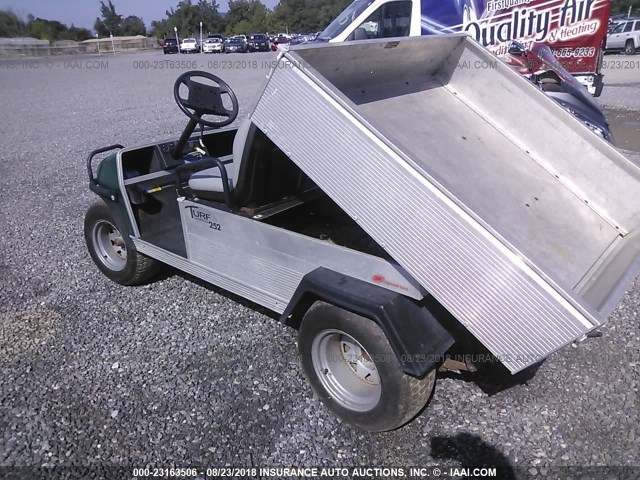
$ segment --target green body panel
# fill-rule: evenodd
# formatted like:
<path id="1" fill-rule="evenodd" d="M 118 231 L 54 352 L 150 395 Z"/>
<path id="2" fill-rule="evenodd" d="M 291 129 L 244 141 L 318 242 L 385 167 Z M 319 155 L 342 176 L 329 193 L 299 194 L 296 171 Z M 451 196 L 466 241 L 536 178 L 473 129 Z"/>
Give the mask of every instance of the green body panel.
<path id="1" fill-rule="evenodd" d="M 112 153 L 100 162 L 97 169 L 96 181 L 100 186 L 119 192 L 119 183 L 117 173 L 117 153 Z"/>
<path id="2" fill-rule="evenodd" d="M 114 211 L 121 220 L 121 227 L 126 230 L 126 234 L 133 235 L 132 221 L 129 216 L 124 203 L 122 199 L 126 192 L 122 192 L 120 188 L 117 170 L 117 153 L 113 153 L 102 160 L 97 169 L 96 182 L 102 187 L 112 190 L 117 193 L 115 202 L 108 199 L 104 199 L 114 210 Z"/>

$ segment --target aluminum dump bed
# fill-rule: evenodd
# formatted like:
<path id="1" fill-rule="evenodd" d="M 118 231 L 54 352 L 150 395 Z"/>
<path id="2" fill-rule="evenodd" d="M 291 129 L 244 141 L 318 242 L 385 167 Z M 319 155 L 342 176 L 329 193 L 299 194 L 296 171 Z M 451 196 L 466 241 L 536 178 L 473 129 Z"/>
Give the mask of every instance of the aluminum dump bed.
<path id="1" fill-rule="evenodd" d="M 639 270 L 640 170 L 537 88 L 463 34 L 302 47 L 281 54 L 250 117 L 308 175 L 430 293 L 514 373 L 525 368 L 603 323 Z"/>

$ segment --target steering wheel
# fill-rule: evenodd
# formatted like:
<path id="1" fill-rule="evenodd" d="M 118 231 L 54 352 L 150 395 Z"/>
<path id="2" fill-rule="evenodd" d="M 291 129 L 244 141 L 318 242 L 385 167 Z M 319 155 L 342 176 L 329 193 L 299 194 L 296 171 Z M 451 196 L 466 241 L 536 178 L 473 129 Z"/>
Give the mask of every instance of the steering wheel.
<path id="1" fill-rule="evenodd" d="M 218 128 L 228 125 L 236 119 L 239 111 L 238 102 L 235 94 L 225 82 L 216 76 L 204 71 L 190 71 L 181 75 L 174 84 L 174 97 L 181 110 L 192 120 L 209 127 Z M 225 108 L 222 99 L 222 94 L 228 94 L 232 103 L 232 109 Z M 202 77 L 215 82 L 218 86 L 200 83 L 192 79 L 195 77 Z M 202 115 L 214 115 L 227 118 L 221 121 L 207 120 L 202 119 Z M 188 98 L 181 98 L 180 93 L 181 84 L 188 88 Z"/>

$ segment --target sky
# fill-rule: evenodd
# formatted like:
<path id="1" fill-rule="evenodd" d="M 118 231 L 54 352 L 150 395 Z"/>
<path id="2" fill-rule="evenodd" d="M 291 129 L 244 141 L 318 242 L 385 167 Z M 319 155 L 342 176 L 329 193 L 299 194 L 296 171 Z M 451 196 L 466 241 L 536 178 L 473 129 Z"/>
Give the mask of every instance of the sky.
<path id="1" fill-rule="evenodd" d="M 72 22 L 76 27 L 83 27 L 92 30 L 96 18 L 100 16 L 100 0 L 0 0 L 0 10 L 10 9 L 20 16 L 25 17 L 31 13 L 36 17 L 59 21 L 70 26 Z M 151 20 L 159 20 L 166 18 L 165 11 L 177 5 L 180 0 L 112 0 L 118 14 L 124 16 L 135 15 L 141 17 L 149 28 Z M 219 11 L 226 11 L 228 7 L 227 0 L 217 0 L 219 6 Z M 272 8 L 277 4 L 278 0 L 262 0 L 268 8 Z"/>

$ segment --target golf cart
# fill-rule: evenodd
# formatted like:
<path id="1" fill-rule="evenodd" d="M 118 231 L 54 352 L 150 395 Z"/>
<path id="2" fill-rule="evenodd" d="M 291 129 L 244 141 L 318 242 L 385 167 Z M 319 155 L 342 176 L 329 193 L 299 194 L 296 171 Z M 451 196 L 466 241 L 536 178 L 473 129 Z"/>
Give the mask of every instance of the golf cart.
<path id="1" fill-rule="evenodd" d="M 368 431 L 390 430 L 405 424 L 424 407 L 433 389 L 436 369 L 445 362 L 445 354 L 477 341 L 513 373 L 535 364 L 563 346 L 582 339 L 604 322 L 639 270 L 640 170 L 527 80 L 502 63 L 491 69 L 473 68 L 494 57 L 465 34 L 305 46 L 281 53 L 248 117 L 230 128 L 238 113 L 237 97 L 223 80 L 207 72 L 186 72 L 175 82 L 174 99 L 190 120 L 180 138 L 131 148 L 114 145 L 91 152 L 87 161 L 90 189 L 102 198 L 85 215 L 85 239 L 94 262 L 109 279 L 127 286 L 148 282 L 164 263 L 277 312 L 282 322 L 299 330 L 299 348 L 303 369 L 318 397 L 341 418 Z M 457 367 L 474 369 L 464 354 Z M 100 162 L 94 175 L 94 157 L 112 151 Z"/>

